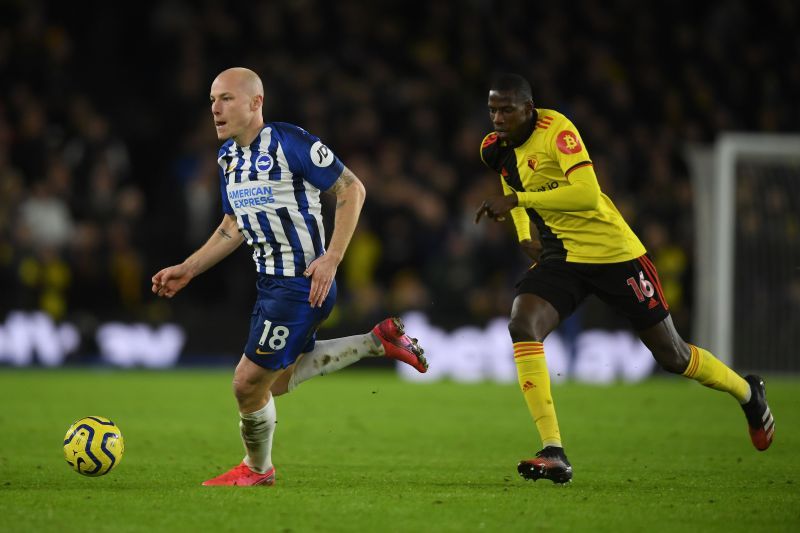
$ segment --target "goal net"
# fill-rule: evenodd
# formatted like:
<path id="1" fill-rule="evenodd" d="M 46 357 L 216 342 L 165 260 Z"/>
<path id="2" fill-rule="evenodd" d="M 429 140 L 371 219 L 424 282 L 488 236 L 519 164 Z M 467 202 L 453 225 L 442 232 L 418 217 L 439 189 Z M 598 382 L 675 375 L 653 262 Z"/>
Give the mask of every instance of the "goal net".
<path id="1" fill-rule="evenodd" d="M 800 135 L 744 134 L 735 133 L 722 135 L 715 145 L 710 174 L 695 179 L 696 200 L 697 256 L 695 317 L 693 325 L 698 339 L 703 340 L 716 355 L 740 371 L 800 372 Z"/>

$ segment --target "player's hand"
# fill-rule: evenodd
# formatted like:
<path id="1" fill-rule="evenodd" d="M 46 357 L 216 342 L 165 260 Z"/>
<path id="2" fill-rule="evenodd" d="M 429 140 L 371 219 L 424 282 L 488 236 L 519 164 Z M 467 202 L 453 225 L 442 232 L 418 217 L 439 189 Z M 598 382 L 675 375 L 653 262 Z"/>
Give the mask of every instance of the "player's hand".
<path id="1" fill-rule="evenodd" d="M 187 285 L 192 278 L 192 274 L 187 266 L 183 264 L 168 267 L 160 271 L 152 277 L 152 292 L 158 296 L 163 297 L 171 298 L 184 287 Z"/>
<path id="2" fill-rule="evenodd" d="M 476 212 L 475 223 L 477 224 L 484 214 L 488 217 L 497 221 L 501 221 L 505 220 L 505 215 L 512 209 L 518 205 L 518 200 L 516 194 L 508 195 L 497 195 L 489 197 L 484 201 Z"/>
<path id="3" fill-rule="evenodd" d="M 520 241 L 520 245 L 523 250 L 523 252 L 535 262 L 538 262 L 541 253 L 543 248 L 541 242 L 538 240 L 525 239 L 527 240 Z"/>
<path id="4" fill-rule="evenodd" d="M 321 307 L 327 297 L 335 277 L 339 261 L 331 254 L 327 253 L 313 260 L 304 272 L 304 276 L 311 279 L 311 286 L 308 301 L 312 307 Z"/>

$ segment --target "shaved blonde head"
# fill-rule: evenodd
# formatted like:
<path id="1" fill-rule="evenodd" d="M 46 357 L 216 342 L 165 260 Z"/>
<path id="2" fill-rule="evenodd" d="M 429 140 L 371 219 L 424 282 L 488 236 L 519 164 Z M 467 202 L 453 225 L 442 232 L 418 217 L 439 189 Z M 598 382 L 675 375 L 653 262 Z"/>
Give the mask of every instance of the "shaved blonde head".
<path id="1" fill-rule="evenodd" d="M 263 98 L 264 94 L 263 83 L 259 76 L 252 70 L 242 67 L 233 67 L 223 71 L 217 76 L 216 80 L 223 81 L 239 87 L 243 92 L 249 96 L 260 96 Z"/>
<path id="2" fill-rule="evenodd" d="M 264 97 L 264 91 L 262 81 L 256 73 L 249 69 L 241 67 L 235 67 L 222 71 L 212 82 L 210 94 L 211 107 L 218 138 L 223 139 L 232 138 L 241 145 L 249 145 L 263 126 L 262 108 Z"/>

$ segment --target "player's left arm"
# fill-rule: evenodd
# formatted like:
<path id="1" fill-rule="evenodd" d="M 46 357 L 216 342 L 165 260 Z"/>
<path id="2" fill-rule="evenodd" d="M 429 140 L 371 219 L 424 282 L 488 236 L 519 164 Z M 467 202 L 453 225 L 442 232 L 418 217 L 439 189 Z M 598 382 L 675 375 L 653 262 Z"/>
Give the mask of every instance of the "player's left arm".
<path id="1" fill-rule="evenodd" d="M 537 192 L 517 192 L 517 205 L 521 207 L 567 212 L 595 210 L 600 200 L 600 189 L 591 159 L 576 128 L 565 116 L 557 124 L 553 124 L 547 144 L 548 155 L 558 163 L 569 185 Z"/>
<path id="2" fill-rule="evenodd" d="M 591 164 L 579 164 L 565 170 L 565 175 L 570 182 L 570 186 L 536 192 L 516 192 L 517 201 L 515 205 L 521 207 L 565 212 L 593 210 L 597 208 L 600 197 L 600 189 L 595 173 Z"/>
<path id="3" fill-rule="evenodd" d="M 325 254 L 312 261 L 304 273 L 305 277 L 311 277 L 311 288 L 309 296 L 309 301 L 312 307 L 320 307 L 327 296 L 336 273 L 339 264 L 342 260 L 356 227 L 366 194 L 363 184 L 353 172 L 345 166 L 340 176 L 327 191 L 336 195 L 336 204 L 334 224 L 334 228 L 328 248 Z"/>

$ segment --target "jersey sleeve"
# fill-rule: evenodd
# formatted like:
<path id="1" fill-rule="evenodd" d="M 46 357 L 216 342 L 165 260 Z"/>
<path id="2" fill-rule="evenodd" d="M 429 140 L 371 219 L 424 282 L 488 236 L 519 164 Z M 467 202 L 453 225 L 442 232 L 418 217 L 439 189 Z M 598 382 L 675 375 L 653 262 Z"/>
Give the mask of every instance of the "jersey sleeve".
<path id="1" fill-rule="evenodd" d="M 222 209 L 224 214 L 231 215 L 235 214 L 227 194 L 226 182 L 224 169 L 225 161 L 224 156 L 226 151 L 224 147 L 219 151 L 218 158 L 218 168 L 220 180 L 220 186 Z"/>
<path id="2" fill-rule="evenodd" d="M 223 213 L 229 215 L 233 215 L 234 211 L 227 196 L 227 192 L 225 178 L 224 173 L 221 168 L 219 171 L 220 177 L 220 182 L 221 200 Z"/>
<path id="3" fill-rule="evenodd" d="M 322 191 L 328 190 L 341 175 L 345 165 L 319 138 L 296 126 L 288 124 L 282 124 L 282 130 L 289 140 L 286 144 L 285 153 L 292 172 L 302 175 L 303 179 Z"/>
<path id="4" fill-rule="evenodd" d="M 537 192 L 517 193 L 519 206 L 527 208 L 566 211 L 582 211 L 595 209 L 599 201 L 600 191 L 591 160 L 577 129 L 569 120 L 564 117 L 551 127 L 553 132 L 546 141 L 547 154 L 558 163 L 569 183 L 568 186 Z"/>
<path id="5" fill-rule="evenodd" d="M 501 149 L 497 134 L 493 132 L 485 136 L 481 144 L 480 154 L 481 160 L 486 166 L 499 174 L 501 173 Z"/>
<path id="6" fill-rule="evenodd" d="M 514 190 L 506 181 L 504 177 L 505 171 L 502 166 L 502 160 L 503 154 L 497 134 L 493 132 L 485 136 L 481 144 L 480 155 L 482 162 L 489 168 L 499 174 L 502 187 L 505 195 L 513 194 Z M 520 206 L 511 210 L 511 214 L 519 241 L 527 240 L 531 238 L 530 227 L 530 221 L 525 209 Z"/>
<path id="7" fill-rule="evenodd" d="M 511 216 L 516 230 L 518 241 L 531 240 L 530 219 L 523 207 L 516 207 L 511 210 Z M 505 195 L 514 194 L 514 191 L 501 176 L 501 182 L 503 189 Z"/>
<path id="8" fill-rule="evenodd" d="M 560 122 L 553 125 L 553 131 L 550 135 L 547 145 L 548 155 L 557 161 L 562 171 L 566 175 L 572 169 L 578 165 L 585 164 L 591 165 L 591 160 L 585 146 L 577 129 L 570 120 L 562 116 Z"/>

